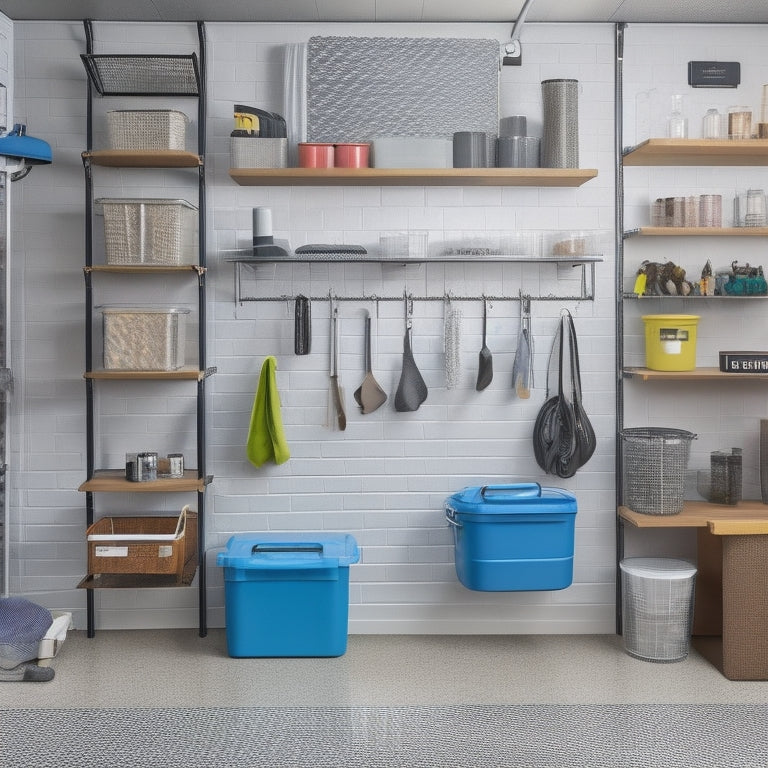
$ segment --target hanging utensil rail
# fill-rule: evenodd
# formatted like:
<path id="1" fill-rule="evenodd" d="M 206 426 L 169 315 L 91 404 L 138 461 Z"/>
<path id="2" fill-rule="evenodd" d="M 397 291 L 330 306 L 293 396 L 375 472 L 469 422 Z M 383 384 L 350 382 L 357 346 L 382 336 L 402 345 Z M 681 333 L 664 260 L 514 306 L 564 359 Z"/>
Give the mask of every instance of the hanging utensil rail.
<path id="1" fill-rule="evenodd" d="M 402 302 L 403 296 L 381 296 L 376 294 L 348 296 L 334 294 L 333 300 L 341 302 L 388 302 L 397 301 Z M 517 302 L 521 299 L 516 296 L 496 296 L 489 294 L 466 296 L 459 296 L 450 293 L 450 301 L 480 301 L 484 300 L 498 302 L 504 301 Z M 576 302 L 593 299 L 591 296 L 570 296 L 547 295 L 543 296 L 526 296 L 527 301 L 543 301 Z M 275 296 L 261 297 L 241 297 L 239 302 L 276 302 L 295 301 L 296 295 L 283 294 Z M 447 295 L 433 296 L 421 296 L 409 293 L 409 297 L 413 301 L 431 302 L 436 301 L 444 302 Z M 306 297 L 313 302 L 330 300 L 327 295 Z"/>
<path id="2" fill-rule="evenodd" d="M 559 265 L 570 265 L 574 268 L 581 267 L 580 295 L 557 295 L 553 294 L 534 296 L 529 298 L 540 301 L 564 301 L 568 302 L 591 301 L 595 299 L 595 263 L 601 261 L 603 257 L 581 257 L 577 259 L 569 260 L 560 258 L 556 260 L 550 259 L 532 260 L 520 263 L 534 264 L 555 263 Z M 305 295 L 299 290 L 296 295 L 265 296 L 266 297 L 253 296 L 244 294 L 242 272 L 243 267 L 255 273 L 257 267 L 277 263 L 273 260 L 229 259 L 235 266 L 234 273 L 234 299 L 236 306 L 248 302 L 283 301 L 289 300 L 294 301 L 297 295 Z M 334 296 L 339 301 L 365 302 L 370 301 L 402 301 L 402 294 L 389 296 L 366 295 Z M 518 301 L 519 297 L 487 294 L 473 295 L 455 295 L 451 292 L 451 299 L 457 301 L 481 301 L 484 297 L 489 301 Z M 446 295 L 434 296 L 430 295 L 420 296 L 412 295 L 415 301 L 443 301 Z M 328 300 L 328 295 L 307 297 L 312 301 Z M 345 264 L 341 261 L 324 263 L 332 263 Z"/>

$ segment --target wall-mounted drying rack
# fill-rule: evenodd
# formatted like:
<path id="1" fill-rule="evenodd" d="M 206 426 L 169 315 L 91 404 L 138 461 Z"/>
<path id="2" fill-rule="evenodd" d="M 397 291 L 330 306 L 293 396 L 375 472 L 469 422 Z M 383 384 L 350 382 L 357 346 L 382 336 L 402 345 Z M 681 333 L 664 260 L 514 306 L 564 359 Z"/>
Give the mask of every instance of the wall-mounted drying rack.
<path id="1" fill-rule="evenodd" d="M 295 263 L 340 264 L 365 262 L 405 267 L 411 264 L 480 263 L 520 263 L 533 264 L 542 263 L 581 267 L 580 293 L 576 295 L 559 295 L 551 294 L 528 297 L 540 301 L 594 301 L 595 291 L 595 264 L 604 260 L 601 255 L 557 256 L 532 257 L 513 255 L 485 255 L 476 259 L 453 255 L 422 257 L 383 258 L 370 255 L 346 255 L 342 258 L 324 258 L 320 256 L 290 256 L 279 258 L 255 258 L 251 256 L 226 259 L 234 264 L 234 299 L 236 306 L 249 302 L 261 302 L 294 300 L 295 296 L 284 295 L 263 297 L 246 295 L 243 290 L 243 268 L 255 272 L 258 267 L 280 263 Z M 383 296 L 374 294 L 348 296 L 338 295 L 333 297 L 340 301 L 364 302 L 375 301 L 402 301 L 402 294 Z M 499 301 L 519 301 L 519 296 L 487 295 L 455 295 L 451 292 L 450 299 L 454 301 L 480 301 L 484 299 Z M 413 299 L 419 301 L 445 301 L 446 295 L 412 295 Z M 312 301 L 329 300 L 327 295 L 307 297 Z"/>

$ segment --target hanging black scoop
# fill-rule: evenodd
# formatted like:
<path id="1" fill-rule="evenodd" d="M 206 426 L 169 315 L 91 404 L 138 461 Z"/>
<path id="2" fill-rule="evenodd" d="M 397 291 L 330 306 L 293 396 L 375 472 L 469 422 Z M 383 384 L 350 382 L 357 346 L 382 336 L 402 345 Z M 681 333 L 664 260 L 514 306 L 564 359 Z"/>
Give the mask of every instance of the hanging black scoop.
<path id="1" fill-rule="evenodd" d="M 406 298 L 406 327 L 404 337 L 404 346 L 402 372 L 395 396 L 395 410 L 399 412 L 407 412 L 416 411 L 427 398 L 428 394 L 428 389 L 413 357 L 411 346 L 411 328 L 412 322 L 408 302 Z"/>

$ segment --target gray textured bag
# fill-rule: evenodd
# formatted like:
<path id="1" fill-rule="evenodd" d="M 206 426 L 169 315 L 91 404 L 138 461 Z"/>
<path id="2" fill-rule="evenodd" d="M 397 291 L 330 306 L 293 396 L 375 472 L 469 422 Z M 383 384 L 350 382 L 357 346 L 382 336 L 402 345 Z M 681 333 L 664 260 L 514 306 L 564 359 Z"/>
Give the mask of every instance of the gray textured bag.
<path id="1" fill-rule="evenodd" d="M 0 669 L 10 670 L 22 663 L 37 658 L 39 644 L 52 623 L 52 617 L 49 611 L 24 598 L 0 598 Z"/>

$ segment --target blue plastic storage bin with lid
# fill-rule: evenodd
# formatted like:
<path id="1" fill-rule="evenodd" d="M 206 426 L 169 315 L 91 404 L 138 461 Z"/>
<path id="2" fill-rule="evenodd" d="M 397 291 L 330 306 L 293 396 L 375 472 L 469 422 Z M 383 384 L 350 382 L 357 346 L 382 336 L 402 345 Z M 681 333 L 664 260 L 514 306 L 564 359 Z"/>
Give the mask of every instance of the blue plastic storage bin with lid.
<path id="1" fill-rule="evenodd" d="M 348 631 L 349 566 L 359 560 L 359 551 L 355 539 L 349 534 L 327 533 L 273 533 L 238 533 L 229 539 L 226 550 L 217 555 L 217 564 L 224 568 L 227 652 L 233 657 L 321 657 L 341 656 L 346 652 Z"/>
<path id="2" fill-rule="evenodd" d="M 558 590 L 570 586 L 573 578 L 574 532 L 577 505 L 575 495 L 564 489 L 543 487 L 537 483 L 519 483 L 507 485 L 491 485 L 465 488 L 449 497 L 445 503 L 445 514 L 454 534 L 456 572 L 461 583 L 469 589 L 481 591 L 523 591 Z"/>

